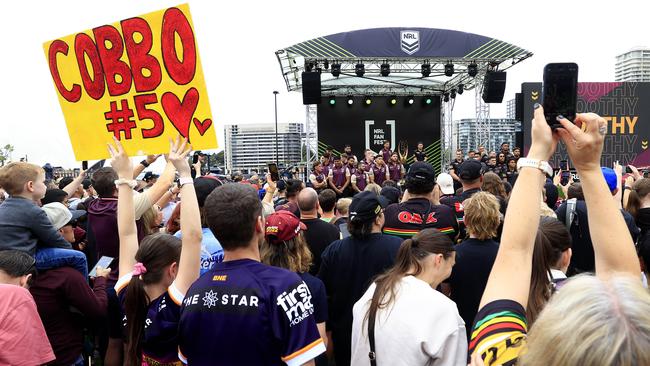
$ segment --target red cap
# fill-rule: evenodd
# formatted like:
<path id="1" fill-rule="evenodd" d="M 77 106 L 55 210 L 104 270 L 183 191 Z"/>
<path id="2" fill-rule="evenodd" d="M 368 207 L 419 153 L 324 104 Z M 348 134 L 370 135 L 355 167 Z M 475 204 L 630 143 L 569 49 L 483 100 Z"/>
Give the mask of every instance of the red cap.
<path id="1" fill-rule="evenodd" d="M 265 224 L 266 229 L 264 234 L 269 242 L 274 243 L 290 240 L 297 236 L 300 231 L 306 229 L 306 226 L 292 213 L 290 211 L 282 210 L 267 216 Z"/>

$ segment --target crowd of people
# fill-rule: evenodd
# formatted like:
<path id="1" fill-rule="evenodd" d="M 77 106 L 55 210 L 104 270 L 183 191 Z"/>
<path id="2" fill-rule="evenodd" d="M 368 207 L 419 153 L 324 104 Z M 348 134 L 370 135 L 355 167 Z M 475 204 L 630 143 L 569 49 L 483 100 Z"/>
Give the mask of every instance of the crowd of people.
<path id="1" fill-rule="evenodd" d="M 0 170 L 0 364 L 13 365 L 398 365 L 650 365 L 650 300 L 646 277 L 650 264 L 650 182 L 633 167 L 600 167 L 606 121 L 595 114 L 579 114 L 573 123 L 560 117 L 561 128 L 550 130 L 540 105 L 536 105 L 531 145 L 525 157 L 505 143 L 498 152 L 458 151 L 447 172 L 435 172 L 420 142 L 410 164 L 387 144 L 378 153 L 367 149 L 358 160 L 348 145 L 339 156 L 327 150 L 305 181 L 257 176 L 226 181 L 211 175 L 201 159 L 190 158 L 191 146 L 181 138 L 171 141 L 168 155 L 148 157 L 135 166 L 117 139 L 109 147 L 110 165 L 72 179 L 47 182 L 43 168 L 24 162 L 11 162 Z M 581 181 L 565 181 L 546 163 L 562 140 Z M 144 184 L 135 180 L 157 159 L 166 159 L 165 169 L 159 176 L 146 172 Z"/>

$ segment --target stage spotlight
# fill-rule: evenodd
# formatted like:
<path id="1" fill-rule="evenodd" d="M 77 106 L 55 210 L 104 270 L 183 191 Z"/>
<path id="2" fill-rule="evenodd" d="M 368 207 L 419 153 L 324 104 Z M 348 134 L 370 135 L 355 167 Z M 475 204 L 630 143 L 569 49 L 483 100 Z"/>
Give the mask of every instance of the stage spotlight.
<path id="1" fill-rule="evenodd" d="M 421 73 L 423 77 L 428 77 L 431 73 L 431 65 L 427 63 L 421 65 Z"/>
<path id="2" fill-rule="evenodd" d="M 389 98 L 388 102 L 390 106 L 393 106 L 397 104 L 397 97 L 395 96 L 393 96 Z"/>
<path id="3" fill-rule="evenodd" d="M 305 71 L 307 72 L 311 72 L 314 66 L 315 65 L 311 62 L 307 63 L 305 63 Z"/>
<path id="4" fill-rule="evenodd" d="M 387 63 L 382 63 L 380 67 L 380 72 L 381 76 L 386 77 L 390 74 L 390 65 Z"/>
<path id="5" fill-rule="evenodd" d="M 323 64 L 324 69 L 327 69 L 325 70 L 329 69 L 329 61 L 327 60 L 325 60 Z"/>
<path id="6" fill-rule="evenodd" d="M 355 72 L 356 76 L 361 77 L 365 74 L 365 67 L 363 63 L 359 63 L 355 65 Z"/>
<path id="7" fill-rule="evenodd" d="M 330 96 L 329 100 L 329 104 L 332 106 L 334 106 L 336 103 L 336 98 L 334 96 Z"/>
<path id="8" fill-rule="evenodd" d="M 354 102 L 354 98 L 352 96 L 348 96 L 347 100 L 347 104 L 351 106 L 351 104 L 352 106 Z"/>
<path id="9" fill-rule="evenodd" d="M 341 64 L 337 63 L 333 63 L 332 65 L 331 72 L 332 76 L 335 77 L 339 77 L 341 72 Z"/>
<path id="10" fill-rule="evenodd" d="M 433 101 L 433 99 L 431 95 L 426 95 L 423 99 L 422 101 L 424 105 L 431 105 Z"/>
<path id="11" fill-rule="evenodd" d="M 365 97 L 364 99 L 364 103 L 367 107 L 368 106 L 372 104 L 372 99 L 369 97 Z"/>
<path id="12" fill-rule="evenodd" d="M 444 97 L 444 102 L 449 102 L 449 93 L 445 92 L 443 95 Z"/>
<path id="13" fill-rule="evenodd" d="M 453 76 L 454 72 L 454 65 L 450 63 L 449 63 L 444 66 L 444 74 L 448 77 L 449 77 Z"/>
<path id="14" fill-rule="evenodd" d="M 457 89 L 458 89 L 457 91 L 459 95 L 463 94 L 464 90 L 464 86 L 463 84 L 459 84 Z"/>
<path id="15" fill-rule="evenodd" d="M 457 98 L 456 97 L 456 89 L 452 89 L 450 92 L 450 97 L 453 99 Z"/>
<path id="16" fill-rule="evenodd" d="M 472 63 L 467 66 L 467 71 L 469 76 L 471 77 L 475 77 L 478 73 L 478 67 L 476 63 Z"/>
<path id="17" fill-rule="evenodd" d="M 415 97 L 411 95 L 407 97 L 406 100 L 405 99 L 407 105 L 413 105 L 415 100 L 414 98 Z"/>

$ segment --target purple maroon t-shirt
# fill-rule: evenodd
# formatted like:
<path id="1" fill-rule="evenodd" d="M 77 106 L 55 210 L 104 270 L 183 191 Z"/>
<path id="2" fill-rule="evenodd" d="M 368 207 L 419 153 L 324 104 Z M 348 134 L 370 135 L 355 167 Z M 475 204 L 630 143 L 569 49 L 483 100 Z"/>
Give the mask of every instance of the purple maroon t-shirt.
<path id="1" fill-rule="evenodd" d="M 249 258 L 219 263 L 194 283 L 186 295 L 182 306 L 179 330 L 179 359 L 191 365 L 301 365 L 326 351 L 316 326 L 311 290 L 297 274 L 280 268 L 268 266 Z"/>
<path id="2" fill-rule="evenodd" d="M 373 170 L 374 179 L 374 183 L 375 183 L 381 186 L 382 184 L 386 179 L 386 175 L 387 165 L 385 164 L 380 167 L 377 165 L 373 166 L 372 170 Z"/>
<path id="3" fill-rule="evenodd" d="M 402 165 L 398 163 L 389 163 L 388 165 L 389 175 L 390 179 L 394 181 L 395 182 L 399 182 L 401 179 Z"/>
<path id="4" fill-rule="evenodd" d="M 147 312 L 144 334 L 142 342 L 142 366 L 178 366 L 182 365 L 178 357 L 177 349 L 178 347 L 178 326 L 180 315 L 181 303 L 183 299 L 183 294 L 172 284 L 165 293 L 150 302 Z M 125 330 L 128 320 L 124 314 L 124 305 L 126 289 L 131 279 L 131 273 L 120 278 L 116 284 L 115 288 L 119 298 L 123 316 L 123 326 Z"/>

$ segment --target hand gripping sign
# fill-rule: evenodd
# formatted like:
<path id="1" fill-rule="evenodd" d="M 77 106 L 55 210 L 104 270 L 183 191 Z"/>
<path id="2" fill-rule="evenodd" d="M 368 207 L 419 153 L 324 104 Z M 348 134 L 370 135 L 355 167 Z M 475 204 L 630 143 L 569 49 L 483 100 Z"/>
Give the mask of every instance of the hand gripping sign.
<path id="1" fill-rule="evenodd" d="M 129 155 L 140 155 L 166 152 L 169 146 L 168 138 L 180 135 L 189 139 L 194 149 L 210 149 L 218 146 L 188 4 L 142 15 L 44 43 L 44 49 L 65 119 L 76 160 L 93 160 L 107 157 L 106 143 L 114 136 L 121 141 Z"/>

